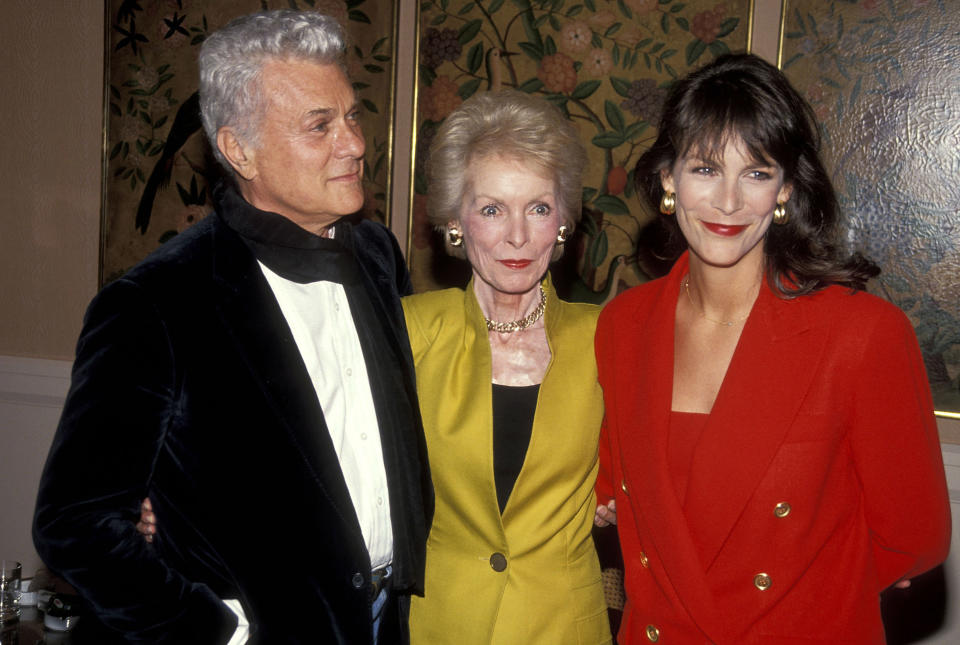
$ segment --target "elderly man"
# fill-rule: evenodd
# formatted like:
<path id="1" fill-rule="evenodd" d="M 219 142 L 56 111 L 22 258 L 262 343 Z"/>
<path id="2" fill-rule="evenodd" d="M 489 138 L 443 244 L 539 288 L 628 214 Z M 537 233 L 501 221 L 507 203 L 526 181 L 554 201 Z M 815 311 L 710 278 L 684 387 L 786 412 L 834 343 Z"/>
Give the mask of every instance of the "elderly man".
<path id="1" fill-rule="evenodd" d="M 424 552 L 433 499 L 399 294 L 409 291 L 409 279 L 395 241 L 380 224 L 343 219 L 361 207 L 364 142 L 360 132 L 355 95 L 342 67 L 342 32 L 334 20 L 313 12 L 274 11 L 239 18 L 209 37 L 200 53 L 201 107 L 206 134 L 233 179 L 214 190 L 215 212 L 167 244 L 99 294 L 89 308 L 78 346 L 71 388 L 41 482 L 34 526 L 35 545 L 46 563 L 75 586 L 106 624 L 129 641 L 157 643 L 240 643 L 248 623 L 251 643 L 389 643 L 405 641 L 409 593 L 422 593 Z M 151 545 L 134 529 L 141 498 L 151 498 L 159 527 Z"/>

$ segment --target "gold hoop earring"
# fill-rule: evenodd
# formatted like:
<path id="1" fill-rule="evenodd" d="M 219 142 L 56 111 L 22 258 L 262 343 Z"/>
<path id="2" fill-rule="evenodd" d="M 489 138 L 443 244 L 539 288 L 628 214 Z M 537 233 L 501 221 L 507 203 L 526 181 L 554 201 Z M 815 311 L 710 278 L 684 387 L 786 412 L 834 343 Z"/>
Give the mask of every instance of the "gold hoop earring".
<path id="1" fill-rule="evenodd" d="M 778 203 L 773 212 L 773 222 L 778 225 L 784 225 L 790 220 L 790 216 L 785 207 L 785 202 L 778 202 Z"/>
<path id="2" fill-rule="evenodd" d="M 660 203 L 660 212 L 666 215 L 674 214 L 676 209 L 676 202 L 675 193 L 671 192 L 664 192 L 663 196 Z"/>
<path id="3" fill-rule="evenodd" d="M 570 229 L 565 225 L 561 225 L 558 230 L 557 239 L 556 245 L 563 245 L 568 238 L 570 234 Z"/>
<path id="4" fill-rule="evenodd" d="M 447 236 L 449 244 L 454 247 L 459 247 L 463 245 L 463 235 L 461 231 L 456 226 L 452 226 L 447 229 Z"/>

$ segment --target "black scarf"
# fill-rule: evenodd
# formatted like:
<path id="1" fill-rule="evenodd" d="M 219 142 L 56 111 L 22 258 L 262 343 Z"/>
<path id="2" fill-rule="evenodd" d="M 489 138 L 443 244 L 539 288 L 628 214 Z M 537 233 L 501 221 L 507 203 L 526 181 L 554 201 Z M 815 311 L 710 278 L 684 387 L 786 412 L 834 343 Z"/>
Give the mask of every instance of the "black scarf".
<path id="1" fill-rule="evenodd" d="M 278 275 L 293 282 L 304 284 L 322 280 L 346 284 L 357 284 L 358 273 L 353 251 L 353 239 L 351 223 L 341 220 L 334 225 L 334 238 L 325 238 L 309 232 L 282 215 L 258 209 L 247 202 L 229 181 L 222 181 L 213 190 L 213 199 L 217 214 L 232 230 L 236 232 L 258 260 Z"/>

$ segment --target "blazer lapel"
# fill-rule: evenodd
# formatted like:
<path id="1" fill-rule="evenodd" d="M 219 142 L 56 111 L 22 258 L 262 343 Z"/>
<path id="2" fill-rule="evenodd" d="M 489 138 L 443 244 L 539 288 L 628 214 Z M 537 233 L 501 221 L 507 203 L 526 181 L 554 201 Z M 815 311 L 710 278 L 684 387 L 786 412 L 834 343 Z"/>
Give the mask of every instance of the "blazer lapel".
<path id="1" fill-rule="evenodd" d="M 670 581 L 679 600 L 704 632 L 720 640 L 723 622 L 711 592 L 668 468 L 667 454 L 673 382 L 675 312 L 681 277 L 687 272 L 687 256 L 683 255 L 677 262 L 671 273 L 662 283 L 661 292 L 633 317 L 633 326 L 619 332 L 634 348 L 624 350 L 624 355 L 640 357 L 638 364 L 624 367 L 628 372 L 622 376 L 617 394 L 626 410 L 622 427 L 635 429 L 636 436 L 621 435 L 619 444 L 626 488 L 636 515 L 637 531 L 647 555 Z"/>
<path id="2" fill-rule="evenodd" d="M 696 519 L 691 528 L 704 568 L 709 569 L 771 463 L 794 419 L 812 381 L 825 344 L 824 335 L 811 333 L 802 301 L 781 299 L 765 285 L 747 322 L 693 459 L 689 482 L 686 515 Z M 797 339 L 798 334 L 806 336 L 801 343 Z"/>
<path id="3" fill-rule="evenodd" d="M 265 396 L 280 425 L 298 448 L 315 479 L 345 526 L 353 527 L 357 536 L 361 536 L 359 525 L 334 447 L 324 420 L 323 414 L 299 350 L 281 310 L 254 257 L 238 237 L 223 224 L 214 228 L 214 258 L 213 271 L 216 290 L 215 305 L 225 330 L 249 369 L 250 375 Z"/>

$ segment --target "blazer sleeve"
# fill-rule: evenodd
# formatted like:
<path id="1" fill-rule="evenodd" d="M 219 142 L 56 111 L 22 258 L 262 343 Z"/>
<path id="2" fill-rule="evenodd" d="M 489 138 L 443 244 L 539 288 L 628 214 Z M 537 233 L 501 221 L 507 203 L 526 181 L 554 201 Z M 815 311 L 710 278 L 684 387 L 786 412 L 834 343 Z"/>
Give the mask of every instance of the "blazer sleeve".
<path id="1" fill-rule="evenodd" d="M 609 353 L 607 346 L 614 334 L 609 328 L 610 309 L 601 312 L 596 329 L 594 341 L 599 383 L 604 390 L 605 411 L 600 430 L 598 452 L 599 469 L 595 489 L 598 504 L 605 504 L 615 497 L 613 479 L 613 468 L 610 431 L 608 423 L 609 419 L 609 412 L 613 410 L 613 386 L 608 368 Z"/>
<path id="2" fill-rule="evenodd" d="M 866 521 L 869 528 L 880 590 L 901 579 L 918 575 L 945 560 L 949 548 L 951 525 L 948 494 L 931 394 L 916 337 L 906 315 L 891 306 L 876 318 L 855 377 L 850 436 L 854 462 L 862 484 Z"/>
<path id="3" fill-rule="evenodd" d="M 147 495 L 151 474 L 171 416 L 175 394 L 174 359 L 163 322 L 138 285 L 125 279 L 108 285 L 90 304 L 79 340 L 70 389 L 40 483 L 33 528 L 34 545 L 46 564 L 76 588 L 107 626 L 124 634 L 128 642 L 173 643 L 226 643 L 237 626 L 237 618 L 206 585 L 192 583 L 168 566 L 134 528 L 141 500 Z"/>

